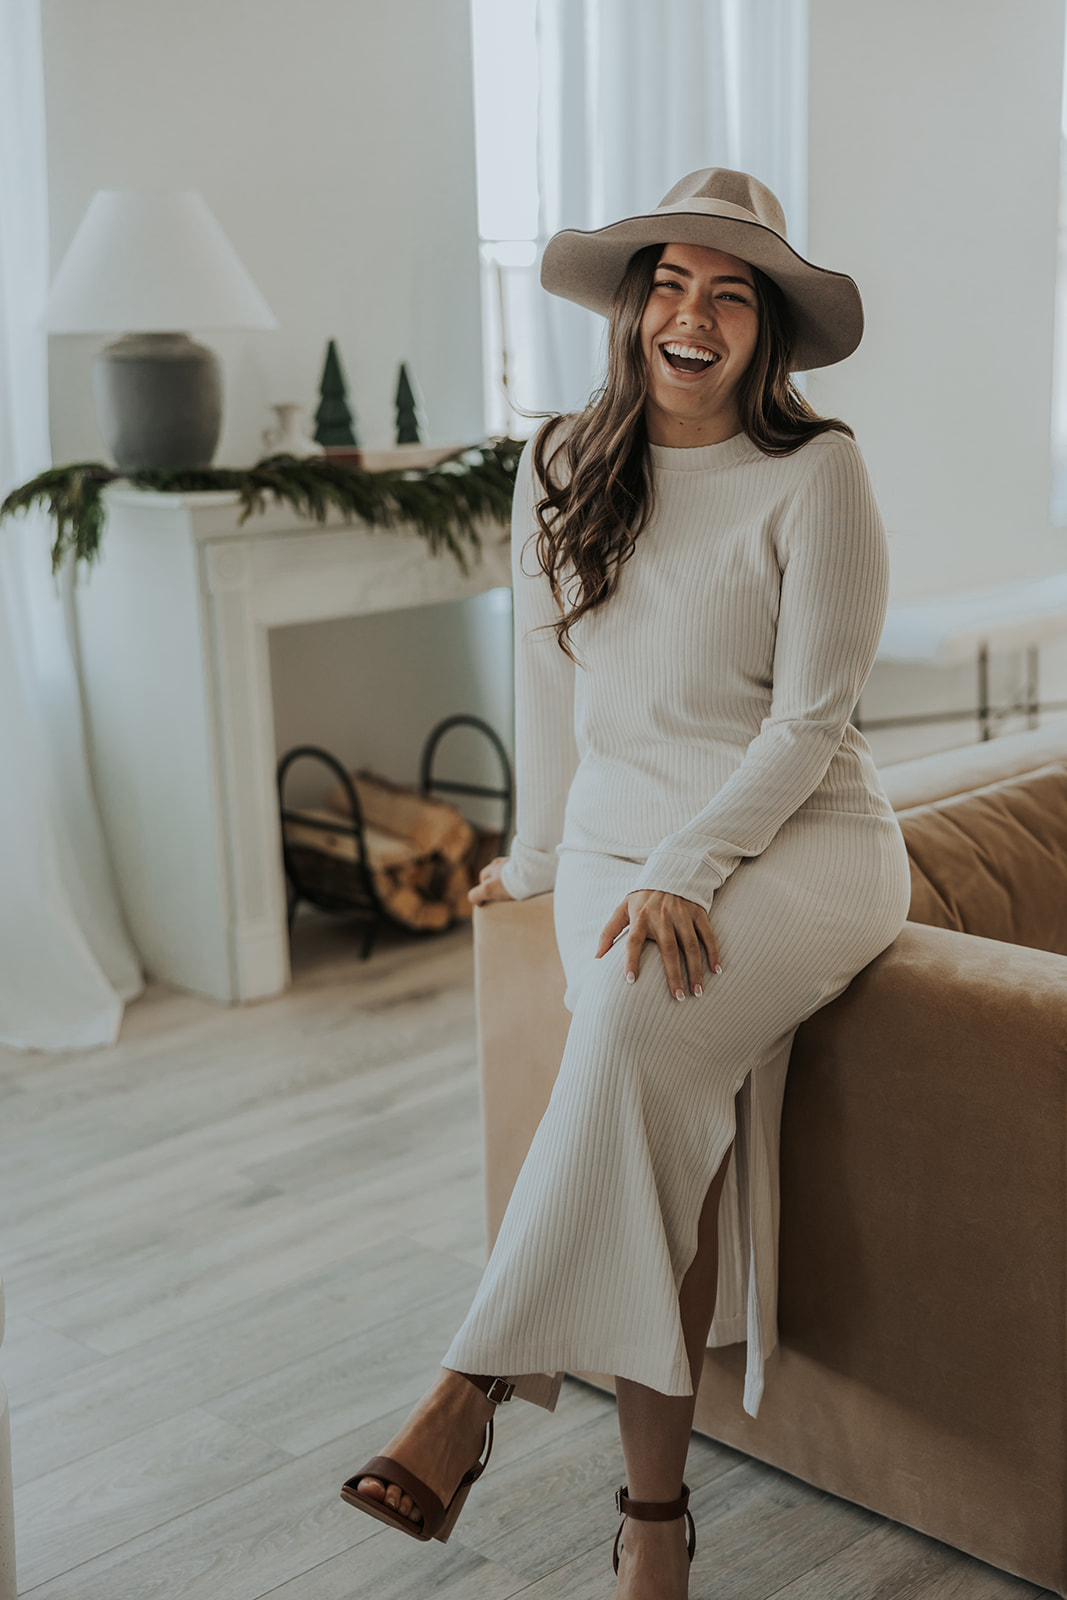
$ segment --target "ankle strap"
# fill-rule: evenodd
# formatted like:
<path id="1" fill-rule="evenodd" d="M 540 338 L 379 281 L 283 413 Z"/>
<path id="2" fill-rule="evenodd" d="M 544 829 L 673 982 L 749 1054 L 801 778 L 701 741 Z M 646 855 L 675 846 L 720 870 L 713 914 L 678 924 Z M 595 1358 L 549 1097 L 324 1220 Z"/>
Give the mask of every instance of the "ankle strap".
<path id="1" fill-rule="evenodd" d="M 690 1492 L 688 1487 L 683 1483 L 681 1496 L 676 1501 L 662 1502 L 644 1502 L 632 1500 L 627 1495 L 627 1485 L 622 1485 L 616 1493 L 616 1506 L 619 1512 L 636 1520 L 653 1521 L 668 1521 L 680 1518 L 687 1513 Z"/>
<path id="2" fill-rule="evenodd" d="M 461 1374 L 474 1386 L 482 1392 L 495 1405 L 503 1403 L 511 1399 L 514 1392 L 514 1384 L 503 1377 L 494 1377 L 490 1375 L 474 1375 L 467 1373 Z"/>
<path id="3" fill-rule="evenodd" d="M 694 1559 L 696 1544 L 696 1533 L 692 1516 L 688 1508 L 690 1489 L 683 1483 L 681 1496 L 677 1500 L 668 1502 L 643 1502 L 631 1500 L 626 1493 L 627 1485 L 622 1485 L 615 1495 L 617 1508 L 624 1518 L 648 1521 L 668 1521 L 686 1517 L 687 1546 L 690 1563 Z M 618 1574 L 623 1531 L 626 1524 L 623 1520 L 616 1535 L 612 1556 L 614 1571 Z"/>

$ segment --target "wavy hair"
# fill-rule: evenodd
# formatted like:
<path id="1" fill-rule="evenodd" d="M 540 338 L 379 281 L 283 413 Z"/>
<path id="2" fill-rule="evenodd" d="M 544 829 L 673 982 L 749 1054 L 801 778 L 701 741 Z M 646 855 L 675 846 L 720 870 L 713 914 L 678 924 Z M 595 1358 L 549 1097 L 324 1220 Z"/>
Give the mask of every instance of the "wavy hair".
<path id="1" fill-rule="evenodd" d="M 613 301 L 609 323 L 607 376 L 584 410 L 570 417 L 551 416 L 534 439 L 533 468 L 545 495 L 536 504 L 536 557 L 549 582 L 560 615 L 554 625 L 559 646 L 574 660 L 569 633 L 580 618 L 607 601 L 617 589 L 622 565 L 629 559 L 653 508 L 653 484 L 645 412 L 649 378 L 641 338 L 642 318 L 664 245 L 643 247 L 631 258 Z M 817 435 L 828 431 L 853 432 L 842 420 L 820 417 L 793 385 L 790 373 L 795 336 L 792 315 L 777 283 L 753 266 L 759 321 L 756 349 L 736 391 L 742 430 L 769 457 L 791 454 Z M 553 447 L 558 430 L 567 419 L 573 424 Z"/>

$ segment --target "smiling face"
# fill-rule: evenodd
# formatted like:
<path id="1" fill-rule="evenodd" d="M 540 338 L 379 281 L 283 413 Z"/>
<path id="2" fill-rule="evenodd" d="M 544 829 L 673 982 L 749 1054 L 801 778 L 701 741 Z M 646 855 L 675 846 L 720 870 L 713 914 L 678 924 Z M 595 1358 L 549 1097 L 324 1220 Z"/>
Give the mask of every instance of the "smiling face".
<path id="1" fill-rule="evenodd" d="M 741 431 L 736 401 L 737 388 L 755 353 L 759 329 L 759 312 L 753 270 L 747 263 L 728 253 L 695 245 L 669 244 L 663 248 L 641 322 L 641 342 L 650 378 L 645 413 L 650 442 L 679 448 L 720 442 Z"/>

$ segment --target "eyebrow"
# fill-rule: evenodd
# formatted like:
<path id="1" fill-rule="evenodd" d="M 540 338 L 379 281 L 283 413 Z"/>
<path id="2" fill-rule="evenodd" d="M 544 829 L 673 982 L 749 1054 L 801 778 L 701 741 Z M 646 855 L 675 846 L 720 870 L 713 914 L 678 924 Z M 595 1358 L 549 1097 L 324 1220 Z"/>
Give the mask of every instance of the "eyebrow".
<path id="1" fill-rule="evenodd" d="M 725 283 L 742 284 L 754 290 L 755 284 L 750 280 L 736 276 L 719 275 L 710 280 L 715 283 Z M 692 272 L 682 266 L 663 261 L 657 263 L 657 270 L 661 269 L 668 270 L 688 278 L 693 276 Z"/>

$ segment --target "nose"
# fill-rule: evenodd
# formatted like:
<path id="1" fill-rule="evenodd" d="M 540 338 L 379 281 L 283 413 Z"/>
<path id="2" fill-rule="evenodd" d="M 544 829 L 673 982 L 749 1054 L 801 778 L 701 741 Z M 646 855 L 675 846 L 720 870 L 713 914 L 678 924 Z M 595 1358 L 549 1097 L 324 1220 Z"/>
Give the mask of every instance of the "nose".
<path id="1" fill-rule="evenodd" d="M 676 320 L 684 327 L 696 329 L 709 329 L 715 324 L 715 305 L 713 293 L 702 290 L 699 286 L 691 284 L 682 303 L 678 309 Z"/>

